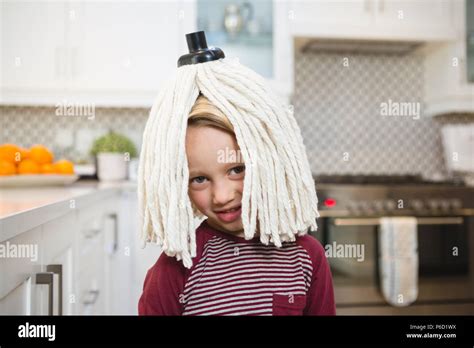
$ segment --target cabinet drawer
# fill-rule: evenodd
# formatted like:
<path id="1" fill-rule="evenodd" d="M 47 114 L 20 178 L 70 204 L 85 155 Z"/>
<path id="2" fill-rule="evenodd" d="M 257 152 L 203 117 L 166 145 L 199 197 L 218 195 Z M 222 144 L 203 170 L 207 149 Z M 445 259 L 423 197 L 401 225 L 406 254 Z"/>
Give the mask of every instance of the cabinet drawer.
<path id="1" fill-rule="evenodd" d="M 1 243 L 2 253 L 0 257 L 0 300 L 31 277 L 34 279 L 36 273 L 41 272 L 42 264 L 42 259 L 43 245 L 41 242 L 41 237 L 42 227 L 40 226 Z"/>
<path id="2" fill-rule="evenodd" d="M 78 301 L 78 315 L 94 315 L 103 314 L 104 292 L 100 274 L 96 273 L 82 275 L 78 280 L 78 292 L 79 296 Z"/>

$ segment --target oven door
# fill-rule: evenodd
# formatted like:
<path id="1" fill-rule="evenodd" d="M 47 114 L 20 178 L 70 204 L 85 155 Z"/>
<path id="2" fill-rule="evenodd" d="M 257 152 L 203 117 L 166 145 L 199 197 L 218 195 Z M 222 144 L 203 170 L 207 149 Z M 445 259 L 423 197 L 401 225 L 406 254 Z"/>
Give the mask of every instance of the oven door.
<path id="1" fill-rule="evenodd" d="M 473 217 L 440 217 L 417 217 L 418 223 L 419 291 L 417 300 L 414 304 L 439 304 L 474 302 L 474 260 L 473 256 L 474 246 Z M 379 229 L 378 218 L 323 218 L 320 231 L 316 235 L 323 243 L 333 276 L 336 302 L 339 307 L 350 306 L 372 306 L 388 305 L 380 291 L 378 236 Z"/>

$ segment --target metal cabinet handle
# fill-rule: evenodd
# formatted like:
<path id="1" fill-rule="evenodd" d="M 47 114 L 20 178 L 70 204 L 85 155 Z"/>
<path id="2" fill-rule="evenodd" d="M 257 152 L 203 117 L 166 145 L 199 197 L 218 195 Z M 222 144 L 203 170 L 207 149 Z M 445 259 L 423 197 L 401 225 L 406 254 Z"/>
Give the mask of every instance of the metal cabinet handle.
<path id="1" fill-rule="evenodd" d="M 375 218 L 335 218 L 334 221 L 334 225 L 339 226 L 370 226 L 379 225 L 381 219 Z M 454 217 L 452 218 L 417 218 L 418 225 L 434 225 L 457 224 L 463 224 L 463 218 L 459 217 Z"/>
<path id="2" fill-rule="evenodd" d="M 112 253 L 114 253 L 117 251 L 118 247 L 118 218 L 117 213 L 111 213 L 107 216 L 114 220 L 114 229 L 112 249 Z"/>
<path id="3" fill-rule="evenodd" d="M 59 278 L 58 301 L 58 315 L 63 315 L 63 278 L 62 265 L 60 264 L 51 264 L 46 267 L 47 272 L 50 272 L 54 274 L 57 274 Z"/>
<path id="4" fill-rule="evenodd" d="M 54 273 L 52 272 L 42 272 L 36 274 L 36 284 L 43 285 L 47 285 L 48 287 L 48 315 L 52 316 L 53 314 L 53 298 L 54 292 L 53 285 Z"/>
<path id="5" fill-rule="evenodd" d="M 101 232 L 101 229 L 99 228 L 92 228 L 86 231 L 85 231 L 84 235 L 86 239 L 92 239 Z"/>
<path id="6" fill-rule="evenodd" d="M 100 293 L 100 291 L 98 290 L 90 290 L 87 292 L 93 296 L 91 300 L 87 300 L 83 301 L 83 304 L 86 305 L 91 305 L 95 304 Z"/>

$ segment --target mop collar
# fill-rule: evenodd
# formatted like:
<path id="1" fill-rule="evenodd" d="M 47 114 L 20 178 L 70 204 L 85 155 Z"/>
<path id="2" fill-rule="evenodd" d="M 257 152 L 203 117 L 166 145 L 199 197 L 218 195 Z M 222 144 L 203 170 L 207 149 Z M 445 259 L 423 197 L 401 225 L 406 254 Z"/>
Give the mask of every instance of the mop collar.
<path id="1" fill-rule="evenodd" d="M 178 67 L 185 65 L 189 65 L 208 62 L 220 59 L 225 58 L 225 54 L 220 48 L 214 47 L 208 47 L 204 31 L 200 31 L 186 34 L 186 39 L 189 51 L 189 53 L 181 56 L 178 60 Z"/>

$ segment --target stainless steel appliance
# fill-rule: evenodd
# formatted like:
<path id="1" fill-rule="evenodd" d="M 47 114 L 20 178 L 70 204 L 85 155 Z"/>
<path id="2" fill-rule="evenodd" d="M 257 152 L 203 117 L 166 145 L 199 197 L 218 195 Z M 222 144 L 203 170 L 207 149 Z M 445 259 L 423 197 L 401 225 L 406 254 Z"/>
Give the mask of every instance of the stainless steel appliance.
<path id="1" fill-rule="evenodd" d="M 474 314 L 474 188 L 451 182 L 425 182 L 420 177 L 403 176 L 399 177 L 361 176 L 321 176 L 315 178 L 320 204 L 320 217 L 318 221 L 319 229 L 314 234 L 328 250 L 335 245 L 353 245 L 364 246 L 364 258 L 328 257 L 333 276 L 338 314 Z M 382 295 L 380 288 L 378 239 L 379 218 L 385 216 L 411 216 L 417 218 L 419 270 L 418 299 L 408 307 L 394 307 L 389 305 Z"/>

